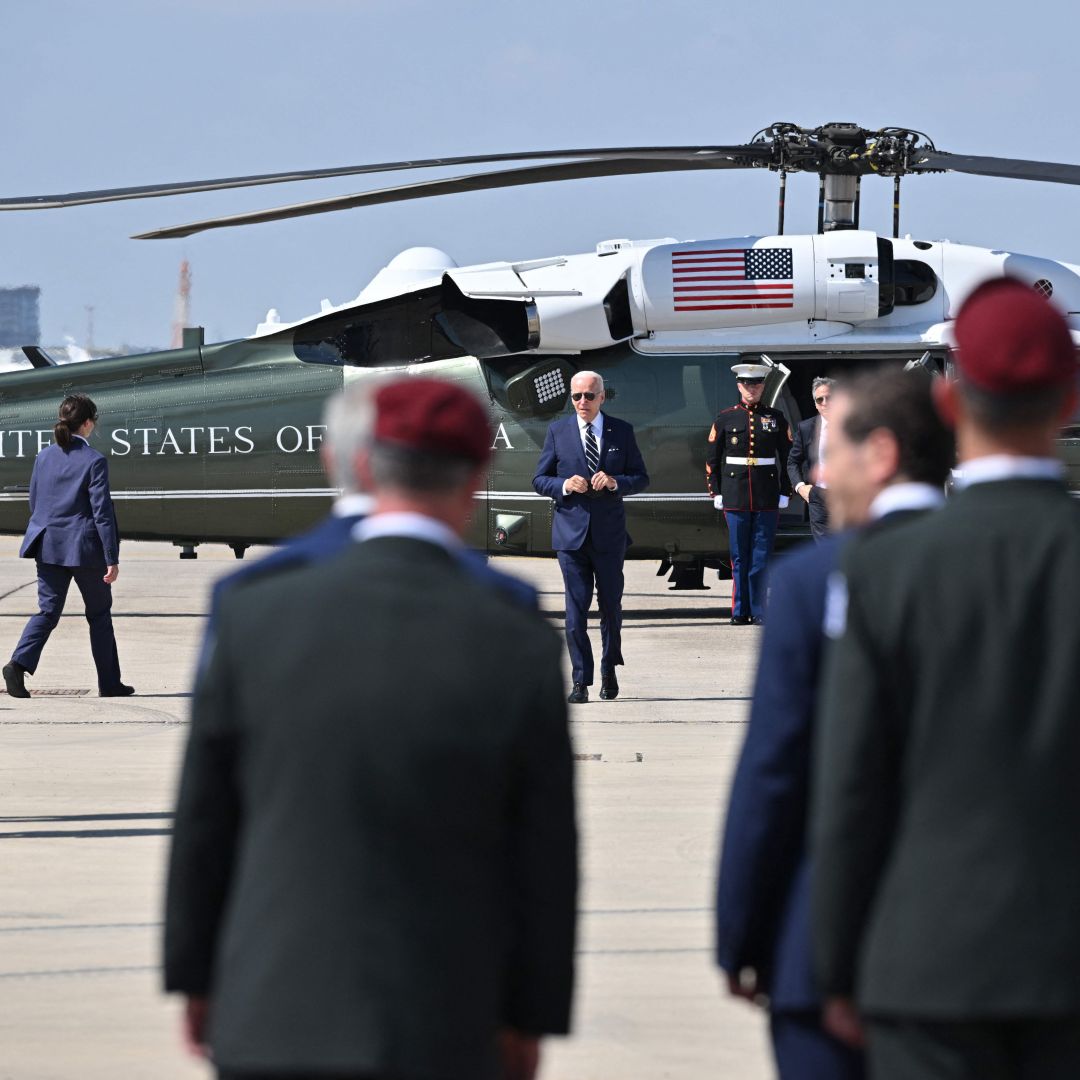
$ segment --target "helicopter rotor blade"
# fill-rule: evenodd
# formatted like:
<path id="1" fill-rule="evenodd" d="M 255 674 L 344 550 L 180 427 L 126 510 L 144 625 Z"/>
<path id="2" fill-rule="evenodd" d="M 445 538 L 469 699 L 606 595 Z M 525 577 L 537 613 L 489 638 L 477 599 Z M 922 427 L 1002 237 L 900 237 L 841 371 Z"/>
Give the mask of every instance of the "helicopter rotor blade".
<path id="1" fill-rule="evenodd" d="M 622 157 L 600 158 L 466 175 L 317 200 L 264 210 L 224 216 L 137 234 L 133 239 L 161 239 L 178 238 L 213 229 L 260 223 L 366 206 L 460 193 L 585 178 L 646 173 L 722 169 L 751 168 L 766 159 L 752 147 L 726 148 L 724 153 L 694 151 L 691 155 L 668 150 L 646 157 Z"/>
<path id="2" fill-rule="evenodd" d="M 432 158 L 323 169 L 261 174 L 238 177 L 94 190 L 61 194 L 0 198 L 0 210 L 48 209 L 223 190 L 385 172 L 530 160 L 644 157 L 734 155 L 761 157 L 761 148 L 745 146 L 687 146 L 681 147 L 591 148 Z"/>
<path id="3" fill-rule="evenodd" d="M 918 160 L 909 167 L 911 172 L 921 173 L 937 171 L 947 171 L 998 177 L 1080 185 L 1080 165 L 1005 158 L 953 154 L 935 150 L 928 150 L 918 154 Z"/>

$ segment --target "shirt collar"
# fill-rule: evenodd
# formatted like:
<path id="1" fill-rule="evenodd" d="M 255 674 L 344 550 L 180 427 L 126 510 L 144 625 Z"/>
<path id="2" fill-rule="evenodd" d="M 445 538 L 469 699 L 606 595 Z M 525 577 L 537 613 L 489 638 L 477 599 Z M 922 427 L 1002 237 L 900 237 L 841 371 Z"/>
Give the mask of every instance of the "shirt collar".
<path id="1" fill-rule="evenodd" d="M 72 433 L 72 439 L 78 439 L 84 443 L 89 446 L 88 440 L 84 437 L 76 433 Z"/>
<path id="2" fill-rule="evenodd" d="M 426 541 L 452 552 L 460 550 L 464 545 L 460 538 L 445 524 L 425 515 L 414 512 L 389 512 L 370 515 L 355 525 L 351 535 L 354 540 L 361 542 L 380 537 L 403 537 Z"/>
<path id="3" fill-rule="evenodd" d="M 338 497 L 332 505 L 331 514 L 336 517 L 365 516 L 371 514 L 374 504 L 374 499 L 370 495 L 359 493 L 347 493 Z"/>
<path id="4" fill-rule="evenodd" d="M 601 410 L 596 416 L 591 423 L 595 434 L 599 437 L 602 431 L 603 425 L 603 414 Z M 579 428 L 579 432 L 583 432 L 588 422 L 584 421 L 581 417 L 575 414 Z"/>
<path id="5" fill-rule="evenodd" d="M 869 509 L 869 521 L 875 521 L 893 512 L 912 510 L 927 510 L 940 508 L 946 501 L 942 490 L 926 483 L 918 482 L 907 482 L 888 486 L 879 493 L 872 502 Z"/>
<path id="6" fill-rule="evenodd" d="M 954 473 L 955 488 L 960 489 L 976 484 L 1013 479 L 1041 479 L 1058 480 L 1063 479 L 1065 471 L 1064 464 L 1056 458 L 1030 457 L 1018 455 L 1000 454 L 976 458 L 962 463 Z"/>

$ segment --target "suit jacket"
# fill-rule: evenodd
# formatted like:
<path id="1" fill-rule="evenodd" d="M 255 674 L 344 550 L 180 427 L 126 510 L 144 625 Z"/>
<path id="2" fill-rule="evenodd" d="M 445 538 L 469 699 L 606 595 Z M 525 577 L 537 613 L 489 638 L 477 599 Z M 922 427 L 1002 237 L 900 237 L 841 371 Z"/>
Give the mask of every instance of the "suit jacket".
<path id="1" fill-rule="evenodd" d="M 635 438 L 633 427 L 628 423 L 603 413 L 603 425 L 600 469 L 616 479 L 617 489 L 613 492 L 563 495 L 563 481 L 575 475 L 589 477 L 577 415 L 563 417 L 550 425 L 532 483 L 535 491 L 552 499 L 555 505 L 552 533 L 553 549 L 558 550 L 579 550 L 588 538 L 597 551 L 618 553 L 621 559 L 630 541 L 626 531 L 624 497 L 644 491 L 650 481 Z"/>
<path id="2" fill-rule="evenodd" d="M 744 968 L 754 968 L 774 1011 L 812 1009 L 821 1003 L 813 978 L 810 937 L 809 871 L 806 849 L 811 748 L 822 645 L 827 581 L 850 534 L 839 534 L 816 544 L 806 544 L 775 561 L 771 569 L 768 612 L 755 683 L 750 720 L 730 793 L 725 823 L 716 902 L 716 948 L 718 965 L 733 976 Z"/>
<path id="3" fill-rule="evenodd" d="M 263 557 L 245 565 L 216 581 L 212 589 L 209 625 L 214 625 L 221 598 L 231 588 L 289 569 L 293 569 L 336 555 L 350 543 L 353 528 L 365 516 L 360 514 L 330 514 L 311 529 L 288 540 Z M 462 552 L 462 561 L 478 579 L 498 589 L 528 610 L 539 610 L 537 590 L 527 582 L 491 567 L 483 553 L 466 547 Z"/>
<path id="4" fill-rule="evenodd" d="M 178 800 L 167 890 L 165 940 L 165 988 L 213 998 L 210 1040 L 219 1068 L 259 1071 L 324 1071 L 402 1076 L 494 1076 L 494 1033 L 501 1024 L 540 1034 L 568 1030 L 577 879 L 571 760 L 558 637 L 544 621 L 480 582 L 443 548 L 415 539 L 381 538 L 349 546 L 337 556 L 223 595 L 216 644 L 196 693 Z M 499 671 L 500 693 L 477 693 Z"/>
<path id="5" fill-rule="evenodd" d="M 941 512 L 853 543 L 848 551 L 846 627 L 826 659 L 813 821 L 815 953 L 825 991 L 857 994 L 865 1012 L 951 1019 L 1080 1013 L 1080 862 L 1076 852 L 1080 825 L 1080 723 L 1080 618 L 1080 506 L 1057 481 L 1003 480 L 962 489 Z"/>
<path id="6" fill-rule="evenodd" d="M 792 445 L 787 460 L 787 469 L 792 489 L 803 483 L 814 484 L 814 471 L 819 461 L 819 445 L 821 416 L 814 416 L 797 424 Z"/>
<path id="7" fill-rule="evenodd" d="M 45 447 L 35 460 L 31 478 L 29 497 L 31 517 L 20 551 L 20 557 L 35 558 L 44 563 L 76 568 L 100 568 L 118 564 L 119 534 L 109 486 L 107 459 L 80 438 L 74 437 L 67 451 L 55 444 Z"/>

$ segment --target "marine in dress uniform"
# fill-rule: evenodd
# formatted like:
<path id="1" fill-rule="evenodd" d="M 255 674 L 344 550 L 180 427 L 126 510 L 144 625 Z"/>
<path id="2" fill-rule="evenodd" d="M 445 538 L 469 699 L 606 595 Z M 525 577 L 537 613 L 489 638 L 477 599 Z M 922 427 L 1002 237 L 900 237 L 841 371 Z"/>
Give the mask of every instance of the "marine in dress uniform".
<path id="1" fill-rule="evenodd" d="M 786 508 L 791 490 L 786 461 L 791 442 L 788 420 L 779 410 L 759 404 L 768 367 L 749 363 L 733 365 L 741 397 L 740 403 L 722 411 L 716 418 L 709 435 L 706 462 L 707 486 L 717 508 L 723 510 L 728 529 L 732 574 L 732 624 L 741 625 L 764 622 L 766 587 L 765 571 L 772 549 L 780 509 Z"/>
<path id="2" fill-rule="evenodd" d="M 812 791 L 812 907 L 816 966 L 831 1030 L 857 1040 L 862 1018 L 874 1080 L 950 1080 L 964 1078 L 1064 1080 L 1080 1076 L 1080 787 L 1076 776 L 1080 758 L 1080 619 L 1080 503 L 1069 497 L 1054 440 L 1076 402 L 1080 370 L 1067 324 L 1049 301 L 1021 282 L 999 279 L 977 288 L 956 316 L 957 379 L 933 384 L 939 410 L 956 429 L 960 460 L 959 489 L 942 511 L 853 543 L 843 564 L 845 587 L 833 589 L 830 625 L 837 637 L 827 654 Z"/>

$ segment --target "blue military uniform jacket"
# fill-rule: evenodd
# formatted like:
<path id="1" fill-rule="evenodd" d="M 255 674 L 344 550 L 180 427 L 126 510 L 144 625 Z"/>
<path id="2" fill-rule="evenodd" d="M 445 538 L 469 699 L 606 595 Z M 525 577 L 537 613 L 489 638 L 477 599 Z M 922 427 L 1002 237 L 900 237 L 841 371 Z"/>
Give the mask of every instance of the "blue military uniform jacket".
<path id="1" fill-rule="evenodd" d="M 787 419 L 780 410 L 760 405 L 749 407 L 740 403 L 719 413 L 709 433 L 706 455 L 706 479 L 710 495 L 722 495 L 725 511 L 778 511 L 780 495 L 789 495 L 791 490 L 787 468 L 787 458 L 790 446 L 790 431 Z"/>
<path id="2" fill-rule="evenodd" d="M 119 535 L 109 485 L 107 460 L 82 438 L 74 435 L 67 451 L 54 443 L 41 451 L 34 462 L 29 495 L 31 517 L 20 551 L 20 557 L 33 558 L 47 564 L 76 568 L 96 568 L 119 564 Z"/>
<path id="3" fill-rule="evenodd" d="M 846 535 L 801 548 L 776 562 L 771 575 L 771 593 L 750 722 L 732 788 L 725 827 L 717 897 L 716 921 L 718 965 L 731 974 L 750 967 L 757 971 L 775 1011 L 815 1008 L 821 1002 L 813 977 L 811 950 L 809 868 L 806 850 L 811 750 L 828 576 L 836 568 Z"/>
<path id="4" fill-rule="evenodd" d="M 643 491 L 648 485 L 649 479 L 631 424 L 603 413 L 600 470 L 617 480 L 616 491 L 563 494 L 563 482 L 575 475 L 589 477 L 577 414 L 562 418 L 549 427 L 533 481 L 534 491 L 554 499 L 555 507 L 552 534 L 553 547 L 556 551 L 579 550 L 588 538 L 596 550 L 624 553 L 628 543 L 623 502 L 624 497 Z"/>

